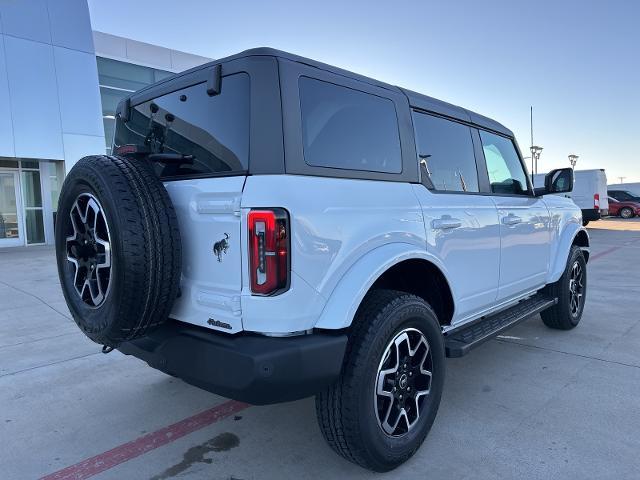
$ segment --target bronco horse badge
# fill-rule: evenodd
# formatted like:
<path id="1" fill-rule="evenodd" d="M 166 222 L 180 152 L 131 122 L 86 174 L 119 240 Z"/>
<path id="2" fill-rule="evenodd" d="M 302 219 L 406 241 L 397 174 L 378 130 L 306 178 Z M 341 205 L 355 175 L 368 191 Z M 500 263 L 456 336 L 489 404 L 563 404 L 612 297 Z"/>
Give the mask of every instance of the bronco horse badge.
<path id="1" fill-rule="evenodd" d="M 228 233 L 224 233 L 225 238 L 222 239 L 214 244 L 213 248 L 213 252 L 217 257 L 218 262 L 222 262 L 223 255 L 227 253 L 229 246 L 228 238 L 230 238 Z"/>

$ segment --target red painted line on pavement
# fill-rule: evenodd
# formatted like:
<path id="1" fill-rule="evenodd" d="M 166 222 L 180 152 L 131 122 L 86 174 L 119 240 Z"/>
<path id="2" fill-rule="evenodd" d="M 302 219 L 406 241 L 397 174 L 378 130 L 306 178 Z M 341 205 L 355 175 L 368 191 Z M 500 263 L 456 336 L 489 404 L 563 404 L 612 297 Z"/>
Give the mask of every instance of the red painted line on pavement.
<path id="1" fill-rule="evenodd" d="M 114 448 L 108 451 L 43 477 L 42 480 L 81 480 L 91 477 L 176 440 L 219 421 L 250 406 L 251 405 L 232 400 L 224 403 L 134 440 Z"/>
<path id="2" fill-rule="evenodd" d="M 622 246 L 615 246 L 600 252 L 596 254 L 590 255 L 589 260 L 595 260 L 609 254 L 622 248 L 624 247 Z"/>

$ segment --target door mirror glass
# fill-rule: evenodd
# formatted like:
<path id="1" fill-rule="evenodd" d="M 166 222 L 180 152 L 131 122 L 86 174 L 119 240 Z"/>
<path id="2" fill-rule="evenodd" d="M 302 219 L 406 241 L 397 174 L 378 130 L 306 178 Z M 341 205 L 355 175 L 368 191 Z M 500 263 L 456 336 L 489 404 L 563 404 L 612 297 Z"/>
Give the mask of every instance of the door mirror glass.
<path id="1" fill-rule="evenodd" d="M 558 193 L 567 193 L 573 190 L 573 168 L 564 168 L 550 171 L 545 177 L 545 194 Z"/>

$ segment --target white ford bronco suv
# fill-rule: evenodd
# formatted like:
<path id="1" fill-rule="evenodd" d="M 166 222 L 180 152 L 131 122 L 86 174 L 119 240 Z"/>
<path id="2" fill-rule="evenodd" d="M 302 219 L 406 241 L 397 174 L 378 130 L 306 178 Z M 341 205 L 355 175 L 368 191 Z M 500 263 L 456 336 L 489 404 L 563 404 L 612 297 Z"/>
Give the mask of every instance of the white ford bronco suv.
<path id="1" fill-rule="evenodd" d="M 338 454 L 369 469 L 386 472 L 407 460 L 423 442 L 437 414 L 445 377 L 445 357 L 458 357 L 527 317 L 540 313 L 546 327 L 569 330 L 580 322 L 585 302 L 589 240 L 578 209 L 569 198 L 550 194 L 570 191 L 574 182 L 571 168 L 549 172 L 543 188 L 534 189 L 512 132 L 495 121 L 459 107 L 321 63 L 272 49 L 259 47 L 173 76 L 126 97 L 118 107 L 112 155 L 86 156 L 73 167 L 62 187 L 56 225 L 56 246 L 59 275 L 66 300 L 78 326 L 106 352 L 116 348 L 184 381 L 220 395 L 254 404 L 283 402 L 315 395 L 318 420 L 324 437 Z"/>

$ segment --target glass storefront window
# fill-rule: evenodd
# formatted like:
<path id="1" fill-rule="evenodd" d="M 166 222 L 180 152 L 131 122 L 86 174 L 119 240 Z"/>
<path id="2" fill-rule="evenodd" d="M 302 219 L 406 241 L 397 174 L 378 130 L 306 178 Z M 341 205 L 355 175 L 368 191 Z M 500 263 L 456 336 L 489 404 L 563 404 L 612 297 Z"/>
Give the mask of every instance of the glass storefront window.
<path id="1" fill-rule="evenodd" d="M 45 243 L 43 216 L 42 209 L 27 209 L 25 221 L 26 225 L 27 241 L 28 244 L 34 244 Z"/>
<path id="2" fill-rule="evenodd" d="M 59 193 L 64 177 L 65 170 L 63 161 L 55 161 L 24 159 L 0 159 L 0 170 L 0 247 L 11 246 L 42 244 L 46 243 L 49 238 L 53 238 L 53 222 L 57 208 Z"/>
<path id="3" fill-rule="evenodd" d="M 17 239 L 19 236 L 19 214 L 16 201 L 16 187 L 13 173 L 0 173 L 0 240 L 5 239 Z M 1 247 L 4 242 L 0 242 Z"/>
<path id="4" fill-rule="evenodd" d="M 21 176 L 23 206 L 25 213 L 25 227 L 27 244 L 34 244 L 45 243 L 45 235 L 43 213 L 42 190 L 40 171 L 39 169 L 40 165 L 39 161 L 23 160 L 21 164 L 22 171 Z"/>
<path id="5" fill-rule="evenodd" d="M 39 168 L 39 162 L 37 161 L 27 160 L 23 160 L 22 159 L 21 164 L 22 169 L 33 169 L 38 170 Z"/>
<path id="6" fill-rule="evenodd" d="M 0 168 L 18 168 L 18 161 L 14 160 L 0 159 Z"/>
<path id="7" fill-rule="evenodd" d="M 101 86 L 106 86 L 133 91 L 139 90 L 145 86 L 172 75 L 172 73 L 166 71 L 119 61 L 101 57 L 97 57 L 97 62 L 99 78 L 99 82 Z"/>
<path id="8" fill-rule="evenodd" d="M 122 99 L 131 93 L 130 91 L 110 88 L 106 86 L 101 86 L 100 90 L 102 105 L 102 110 L 103 116 L 115 116 L 117 106 L 121 99 Z"/>
<path id="9" fill-rule="evenodd" d="M 58 207 L 58 203 L 60 192 L 64 179 L 64 162 L 53 162 L 50 166 L 49 173 L 51 194 L 52 210 L 53 213 L 57 212 Z"/>
<path id="10" fill-rule="evenodd" d="M 113 141 L 115 130 L 115 119 L 111 118 L 103 117 L 103 123 L 105 135 L 106 151 L 109 156 L 112 152 Z"/>
<path id="11" fill-rule="evenodd" d="M 31 207 L 40 208 L 42 207 L 42 201 L 40 177 L 40 171 L 22 171 L 22 183 L 24 202 L 24 206 L 27 208 Z"/>
<path id="12" fill-rule="evenodd" d="M 134 91 L 154 82 L 153 69 L 119 61 L 100 57 L 97 57 L 99 80 L 100 85 L 105 85 Z"/>
<path id="13" fill-rule="evenodd" d="M 102 110 L 106 152 L 110 155 L 115 127 L 115 115 L 117 106 L 121 99 L 129 95 L 133 92 L 174 74 L 171 72 L 100 57 L 96 57 L 98 69 Z"/>

